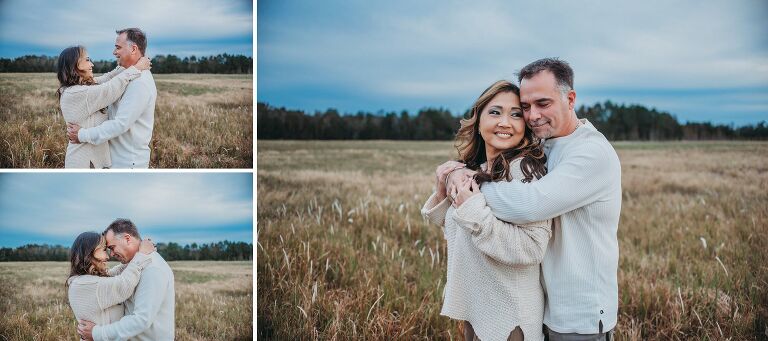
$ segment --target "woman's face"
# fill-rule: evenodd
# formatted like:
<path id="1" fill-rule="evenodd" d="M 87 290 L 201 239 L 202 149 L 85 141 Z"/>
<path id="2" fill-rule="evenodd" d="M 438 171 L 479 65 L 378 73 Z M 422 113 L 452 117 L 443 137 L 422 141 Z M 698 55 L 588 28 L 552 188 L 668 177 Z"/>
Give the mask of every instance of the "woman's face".
<path id="1" fill-rule="evenodd" d="M 77 68 L 78 72 L 82 78 L 87 79 L 93 78 L 93 65 L 87 52 L 87 51 L 83 50 L 77 64 Z"/>
<path id="2" fill-rule="evenodd" d="M 522 110 L 520 104 L 520 99 L 514 92 L 503 92 L 494 96 L 481 112 L 478 127 L 481 136 L 484 141 L 487 155 L 489 159 L 495 157 L 503 151 L 517 146 L 523 138 L 525 131 L 525 123 Z"/>
<path id="3" fill-rule="evenodd" d="M 106 250 L 106 246 L 102 236 L 102 241 L 97 247 L 94 251 L 93 256 L 93 260 L 92 260 L 94 267 L 105 272 L 107 267 L 107 262 L 109 257 Z"/>

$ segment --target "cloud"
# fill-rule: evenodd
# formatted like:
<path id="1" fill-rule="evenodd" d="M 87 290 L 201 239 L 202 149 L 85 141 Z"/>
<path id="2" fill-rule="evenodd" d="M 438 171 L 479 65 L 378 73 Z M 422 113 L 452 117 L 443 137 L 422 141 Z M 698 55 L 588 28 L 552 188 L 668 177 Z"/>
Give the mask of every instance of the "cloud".
<path id="1" fill-rule="evenodd" d="M 150 53 L 156 48 L 161 51 L 167 51 L 162 46 L 168 42 L 183 41 L 190 43 L 198 42 L 195 49 L 174 53 L 180 55 L 191 53 L 211 52 L 210 46 L 218 46 L 217 53 L 228 52 L 214 41 L 238 38 L 250 44 L 253 30 L 252 23 L 252 3 L 244 1 L 214 1 L 210 0 L 164 1 L 139 0 L 128 2 L 94 2 L 83 0 L 56 2 L 36 0 L 24 1 L 17 0 L 0 2 L 0 41 L 7 45 L 22 44 L 57 50 L 79 43 L 95 51 L 106 51 L 97 53 L 98 58 L 108 58 L 115 38 L 115 30 L 130 27 L 138 27 L 147 33 Z M 239 53 L 251 54 L 252 49 L 240 49 Z"/>
<path id="2" fill-rule="evenodd" d="M 217 230 L 225 227 L 240 226 L 229 234 L 239 235 L 251 233 L 253 224 L 252 209 L 252 175 L 248 173 L 199 173 L 157 174 L 143 173 L 131 174 L 21 173 L 11 174 L 0 174 L 0 231 L 16 234 L 30 232 L 45 238 L 69 238 L 87 230 L 101 231 L 117 217 L 130 218 L 141 230 L 146 227 L 160 234 L 175 231 L 175 235 L 195 233 L 219 238 Z"/>
<path id="3" fill-rule="evenodd" d="M 488 1 L 472 2 L 446 1 L 439 5 L 401 1 L 367 4 L 337 1 L 323 2 L 322 6 L 306 1 L 291 1 L 259 7 L 257 35 L 259 100 L 310 111 L 326 109 L 319 104 L 339 102 L 341 111 L 417 109 L 412 103 L 446 103 L 455 112 L 461 112 L 470 106 L 477 93 L 497 79 L 515 79 L 515 72 L 531 61 L 544 57 L 557 56 L 570 62 L 576 72 L 576 88 L 614 88 L 627 90 L 650 88 L 674 90 L 695 89 L 764 88 L 768 82 L 768 2 L 704 3 L 688 1 L 607 3 L 594 1 L 565 3 Z M 310 92 L 320 87 L 341 95 L 336 97 L 316 96 L 316 100 L 298 99 L 292 92 L 314 97 Z M 696 103 L 688 103 L 689 111 L 696 111 Z M 379 103 L 390 103 L 385 107 L 374 107 Z"/>

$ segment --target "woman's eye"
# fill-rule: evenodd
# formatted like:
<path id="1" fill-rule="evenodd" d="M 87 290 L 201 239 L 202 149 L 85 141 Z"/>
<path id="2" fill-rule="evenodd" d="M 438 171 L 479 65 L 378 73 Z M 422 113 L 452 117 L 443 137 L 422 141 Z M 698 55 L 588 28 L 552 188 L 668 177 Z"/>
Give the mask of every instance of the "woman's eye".
<path id="1" fill-rule="evenodd" d="M 491 110 L 489 113 L 492 115 L 498 115 L 500 114 L 499 111 L 495 110 Z"/>
<path id="2" fill-rule="evenodd" d="M 515 111 L 511 113 L 511 116 L 514 117 L 521 117 L 523 116 L 522 112 L 518 111 Z"/>

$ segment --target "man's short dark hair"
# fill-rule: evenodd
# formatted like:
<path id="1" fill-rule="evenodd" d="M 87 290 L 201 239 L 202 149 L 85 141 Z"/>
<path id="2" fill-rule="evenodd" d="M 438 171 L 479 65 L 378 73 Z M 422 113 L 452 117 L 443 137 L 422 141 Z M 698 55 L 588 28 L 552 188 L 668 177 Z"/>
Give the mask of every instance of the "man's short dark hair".
<path id="1" fill-rule="evenodd" d="M 115 31 L 119 35 L 123 33 L 127 33 L 126 34 L 127 39 L 137 45 L 142 55 L 146 55 L 145 54 L 147 43 L 146 36 L 142 30 L 138 28 L 127 28 L 125 29 Z"/>
<path id="2" fill-rule="evenodd" d="M 112 230 L 114 234 L 119 234 L 126 233 L 140 240 L 140 235 L 134 223 L 128 219 L 119 218 L 114 221 L 104 230 L 103 235 L 107 235 L 108 231 Z"/>
<path id="3" fill-rule="evenodd" d="M 529 79 L 531 78 L 540 72 L 546 70 L 552 72 L 558 85 L 561 87 L 561 91 L 564 90 L 566 91 L 574 89 L 573 85 L 574 81 L 574 74 L 573 70 L 567 62 L 556 58 L 544 58 L 535 61 L 522 68 L 518 74 L 518 83 L 521 83 L 523 79 Z"/>

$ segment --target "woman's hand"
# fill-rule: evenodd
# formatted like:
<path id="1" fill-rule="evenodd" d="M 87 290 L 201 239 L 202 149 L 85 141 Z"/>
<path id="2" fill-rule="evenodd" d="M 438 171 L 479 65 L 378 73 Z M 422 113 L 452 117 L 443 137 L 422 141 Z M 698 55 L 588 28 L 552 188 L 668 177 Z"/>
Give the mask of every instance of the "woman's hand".
<path id="1" fill-rule="evenodd" d="M 157 250 L 156 249 L 155 244 L 153 243 L 151 239 L 148 238 L 141 241 L 139 251 L 147 255 Z"/>
<path id="2" fill-rule="evenodd" d="M 456 161 L 447 161 L 436 168 L 435 175 L 436 173 L 436 192 L 438 197 L 438 201 L 442 201 L 446 197 L 447 193 L 445 185 L 446 176 L 454 170 L 464 167 L 464 164 Z"/>
<path id="3" fill-rule="evenodd" d="M 459 187 L 452 190 L 455 192 L 450 194 L 454 198 L 453 205 L 456 208 L 460 207 L 461 205 L 472 197 L 480 193 L 480 187 L 478 183 L 472 178 L 465 178 L 462 183 Z"/>
<path id="4" fill-rule="evenodd" d="M 148 70 L 151 69 L 151 63 L 150 59 L 145 56 L 146 57 L 141 57 L 137 63 L 135 65 L 136 68 L 140 71 Z"/>

